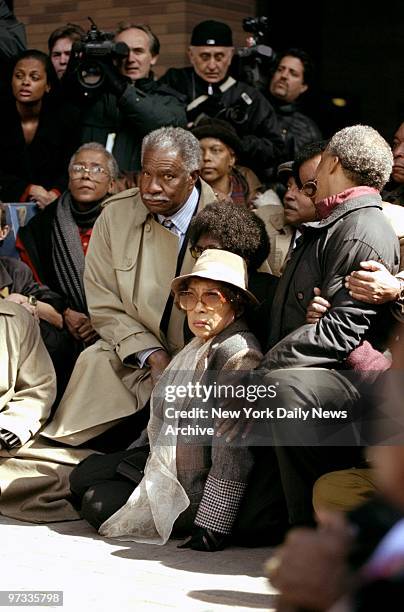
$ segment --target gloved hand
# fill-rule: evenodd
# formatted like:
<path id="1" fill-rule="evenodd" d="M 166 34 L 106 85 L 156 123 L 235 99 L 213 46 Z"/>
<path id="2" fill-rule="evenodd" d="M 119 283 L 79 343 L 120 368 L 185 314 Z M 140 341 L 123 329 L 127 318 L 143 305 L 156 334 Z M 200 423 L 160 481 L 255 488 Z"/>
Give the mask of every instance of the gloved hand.
<path id="1" fill-rule="evenodd" d="M 195 119 L 201 115 L 206 115 L 213 118 L 216 117 L 224 111 L 224 107 L 222 101 L 222 93 L 214 93 L 206 98 L 207 99 L 196 107 L 187 112 L 187 120 L 194 123 Z"/>
<path id="2" fill-rule="evenodd" d="M 130 82 L 127 78 L 121 75 L 116 67 L 105 62 L 102 66 L 104 73 L 104 85 L 106 89 L 120 98 L 123 94 Z"/>
<path id="3" fill-rule="evenodd" d="M 214 552 L 222 550 L 229 544 L 230 537 L 226 535 L 206 528 L 198 527 L 194 527 L 192 534 L 183 544 L 178 546 L 178 548 L 190 548 L 193 550 L 208 552 Z"/>

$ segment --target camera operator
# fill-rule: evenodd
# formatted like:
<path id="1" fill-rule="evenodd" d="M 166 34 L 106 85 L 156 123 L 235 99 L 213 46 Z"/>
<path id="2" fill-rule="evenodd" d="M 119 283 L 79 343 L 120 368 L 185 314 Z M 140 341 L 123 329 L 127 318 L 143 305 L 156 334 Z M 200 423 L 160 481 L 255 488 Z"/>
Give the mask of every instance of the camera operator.
<path id="1" fill-rule="evenodd" d="M 247 83 L 258 89 L 265 94 L 268 88 L 270 77 L 272 70 L 275 55 L 273 49 L 267 44 L 268 40 L 268 34 L 270 26 L 268 17 L 263 16 L 261 17 L 247 17 L 242 20 L 242 25 L 243 29 L 248 35 L 245 42 L 245 46 L 237 48 L 235 55 L 233 57 L 231 68 L 231 73 L 236 79 Z"/>
<path id="2" fill-rule="evenodd" d="M 140 151 L 143 137 L 153 130 L 163 126 L 186 126 L 185 103 L 180 94 L 166 86 L 158 84 L 153 78 L 152 67 L 157 63 L 160 46 L 159 40 L 147 25 L 127 24 L 120 24 L 115 34 L 114 43 L 120 43 L 120 49 L 127 47 L 127 54 L 108 56 L 100 62 L 103 76 L 100 87 L 87 89 L 80 84 L 82 98 L 80 104 L 85 100 L 82 119 L 81 142 L 100 142 L 112 153 L 117 161 L 123 179 L 119 185 L 123 188 L 133 186 L 136 182 L 135 174 L 140 170 Z M 72 84 L 71 73 L 71 66 L 68 68 L 68 84 Z M 80 69 L 80 60 L 75 70 Z"/>
<path id="3" fill-rule="evenodd" d="M 307 53 L 301 49 L 291 48 L 278 56 L 274 72 L 269 85 L 268 99 L 275 109 L 278 121 L 285 144 L 286 152 L 288 159 L 294 159 L 303 145 L 316 141 L 321 140 L 322 136 L 320 130 L 313 120 L 299 111 L 298 100 L 309 88 L 313 72 L 313 62 Z"/>
<path id="4" fill-rule="evenodd" d="M 169 85 L 187 97 L 187 120 L 192 124 L 198 124 L 198 117 L 205 116 L 220 118 L 232 124 L 242 142 L 240 164 L 249 166 L 262 177 L 266 169 L 274 166 L 282 152 L 283 145 L 274 110 L 271 105 L 258 90 L 229 76 L 229 71 L 234 51 L 231 28 L 226 24 L 218 21 L 209 20 L 200 23 L 193 29 L 189 51 L 189 58 L 192 66 L 180 69 L 170 68 L 159 82 Z"/>

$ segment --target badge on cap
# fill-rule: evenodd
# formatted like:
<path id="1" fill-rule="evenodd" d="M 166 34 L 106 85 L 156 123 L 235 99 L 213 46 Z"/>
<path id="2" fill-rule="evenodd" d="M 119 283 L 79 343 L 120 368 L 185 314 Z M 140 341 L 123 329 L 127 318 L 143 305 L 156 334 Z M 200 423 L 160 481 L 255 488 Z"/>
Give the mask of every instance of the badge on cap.
<path id="1" fill-rule="evenodd" d="M 215 45 L 216 43 L 215 39 L 208 39 L 206 42 L 207 45 Z"/>

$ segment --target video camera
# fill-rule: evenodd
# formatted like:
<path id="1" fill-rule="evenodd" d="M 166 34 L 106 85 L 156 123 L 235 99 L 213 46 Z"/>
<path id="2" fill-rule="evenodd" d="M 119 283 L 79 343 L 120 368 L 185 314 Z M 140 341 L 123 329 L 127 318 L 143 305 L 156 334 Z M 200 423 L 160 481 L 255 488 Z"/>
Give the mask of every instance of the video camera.
<path id="1" fill-rule="evenodd" d="M 105 64 L 112 65 L 114 60 L 121 63 L 129 54 L 129 49 L 125 42 L 113 42 L 114 33 L 100 31 L 92 19 L 88 17 L 91 27 L 82 41 L 78 41 L 73 44 L 72 53 L 77 63 L 76 72 L 79 83 L 83 88 L 92 90 L 101 87 L 105 78 Z"/>
<path id="2" fill-rule="evenodd" d="M 275 53 L 271 47 L 264 43 L 266 39 L 270 28 L 268 16 L 260 17 L 248 17 L 242 20 L 242 24 L 243 30 L 253 35 L 249 37 L 247 46 L 238 48 L 235 55 L 234 70 L 238 79 L 247 83 L 261 90 L 266 90 L 269 83 L 270 75 L 276 58 Z"/>

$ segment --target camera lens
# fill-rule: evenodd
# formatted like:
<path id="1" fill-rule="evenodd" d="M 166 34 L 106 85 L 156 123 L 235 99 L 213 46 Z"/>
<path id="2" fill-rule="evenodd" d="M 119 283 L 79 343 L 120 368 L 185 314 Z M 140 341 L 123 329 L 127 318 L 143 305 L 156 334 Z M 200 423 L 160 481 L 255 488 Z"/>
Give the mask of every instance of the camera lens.
<path id="1" fill-rule="evenodd" d="M 104 73 L 102 67 L 98 62 L 92 61 L 85 61 L 79 66 L 78 73 L 78 79 L 82 86 L 89 89 L 99 87 L 102 83 L 104 79 Z"/>

